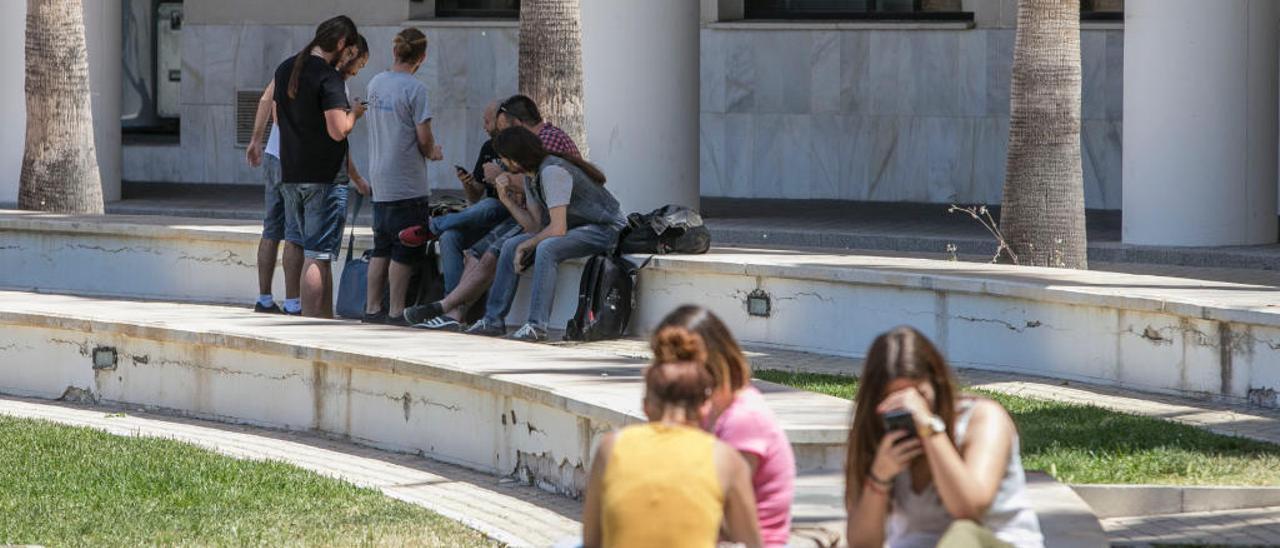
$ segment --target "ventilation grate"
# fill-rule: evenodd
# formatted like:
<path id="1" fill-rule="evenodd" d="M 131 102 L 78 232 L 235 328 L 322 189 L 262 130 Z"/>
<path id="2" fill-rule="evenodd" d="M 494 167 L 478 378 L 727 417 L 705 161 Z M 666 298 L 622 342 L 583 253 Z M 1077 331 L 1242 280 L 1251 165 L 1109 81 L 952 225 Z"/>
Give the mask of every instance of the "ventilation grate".
<path id="1" fill-rule="evenodd" d="M 242 148 L 247 147 L 252 137 L 254 122 L 259 101 L 264 90 L 238 90 L 236 97 L 235 109 L 236 127 L 236 146 Z M 269 135 L 271 128 L 271 122 L 269 119 L 264 135 Z"/>

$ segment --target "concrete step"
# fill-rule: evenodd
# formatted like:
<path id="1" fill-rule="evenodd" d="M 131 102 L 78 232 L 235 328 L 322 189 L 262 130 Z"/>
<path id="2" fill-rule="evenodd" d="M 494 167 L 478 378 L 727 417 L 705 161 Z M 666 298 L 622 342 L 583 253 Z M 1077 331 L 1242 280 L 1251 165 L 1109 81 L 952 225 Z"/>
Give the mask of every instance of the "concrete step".
<path id="1" fill-rule="evenodd" d="M 642 419 L 642 361 L 601 352 L 333 320 L 317 320 L 251 313 L 247 308 L 118 300 L 0 291 L 0 393 L 43 398 L 63 397 L 154 407 L 201 417 L 337 435 L 377 447 L 415 453 L 489 473 L 520 476 L 553 491 L 576 496 L 584 486 L 592 449 L 602 433 Z M 851 407 L 847 401 L 762 382 L 758 384 L 794 446 L 799 470 L 839 470 Z"/>
<path id="2" fill-rule="evenodd" d="M 900 324 L 913 325 L 934 340 L 957 367 L 1034 375 L 1273 408 L 1280 407 L 1280 292 L 1275 284 L 1250 284 L 1110 272 L 1078 271 L 808 251 L 717 249 L 704 256 L 658 256 L 640 273 L 633 333 L 643 335 L 674 307 L 691 302 L 709 306 L 747 344 L 858 358 L 876 334 Z M 0 261 L 9 266 L 0 273 L 0 288 L 217 303 L 248 302 L 255 296 L 257 227 L 255 222 L 146 216 L 73 217 L 20 212 L 0 212 Z M 561 267 L 551 324 L 562 327 L 572 313 L 579 281 L 578 262 Z M 521 324 L 527 296 L 522 292 L 508 321 Z M 357 251 L 368 245 L 368 232 L 359 232 Z"/>

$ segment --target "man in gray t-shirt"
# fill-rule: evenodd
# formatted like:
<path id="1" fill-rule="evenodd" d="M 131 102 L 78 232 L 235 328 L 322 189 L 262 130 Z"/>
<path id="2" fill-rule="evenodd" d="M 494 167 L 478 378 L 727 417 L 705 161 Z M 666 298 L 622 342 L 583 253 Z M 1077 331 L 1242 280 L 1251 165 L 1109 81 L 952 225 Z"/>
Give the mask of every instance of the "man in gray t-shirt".
<path id="1" fill-rule="evenodd" d="M 388 202 L 427 196 L 429 192 L 426 161 L 433 154 L 423 153 L 419 132 L 425 130 L 429 135 L 431 117 L 426 86 L 413 75 L 395 71 L 387 71 L 375 76 L 368 85 L 369 106 L 366 117 L 369 129 L 370 155 L 370 178 L 374 202 Z"/>

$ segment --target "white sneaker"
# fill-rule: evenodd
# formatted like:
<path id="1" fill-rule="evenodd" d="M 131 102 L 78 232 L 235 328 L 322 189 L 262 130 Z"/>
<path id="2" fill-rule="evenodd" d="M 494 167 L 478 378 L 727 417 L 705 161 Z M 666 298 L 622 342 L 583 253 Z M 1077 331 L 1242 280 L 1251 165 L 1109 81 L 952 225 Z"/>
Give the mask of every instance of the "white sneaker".
<path id="1" fill-rule="evenodd" d="M 529 342 L 542 342 L 548 339 L 546 330 L 529 323 L 527 323 L 514 333 L 506 337 L 511 340 L 515 340 Z"/>

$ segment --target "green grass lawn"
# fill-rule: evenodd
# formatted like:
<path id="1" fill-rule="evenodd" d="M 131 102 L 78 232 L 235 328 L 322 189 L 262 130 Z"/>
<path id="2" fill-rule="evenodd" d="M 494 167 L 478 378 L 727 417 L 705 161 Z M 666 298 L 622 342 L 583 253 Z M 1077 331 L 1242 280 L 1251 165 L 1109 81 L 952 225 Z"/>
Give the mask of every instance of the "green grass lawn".
<path id="1" fill-rule="evenodd" d="M 376 490 L 360 488 L 283 463 L 239 460 L 175 441 L 117 436 L 94 430 L 0 416 L 0 544 L 38 544 L 54 546 L 216 545 L 320 545 L 495 546 L 481 534 L 417 506 L 388 498 Z"/>
<path id="2" fill-rule="evenodd" d="M 1029 470 L 1044 470 L 1066 483 L 1168 484 L 1191 485 L 1280 485 L 1280 446 L 1239 438 L 1214 434 L 1188 425 L 1110 411 L 1096 407 L 1031 399 L 978 390 L 972 391 L 999 401 L 1011 413 L 1020 433 L 1024 467 Z M 771 371 L 755 371 L 755 378 L 852 400 L 858 382 L 851 377 Z"/>

